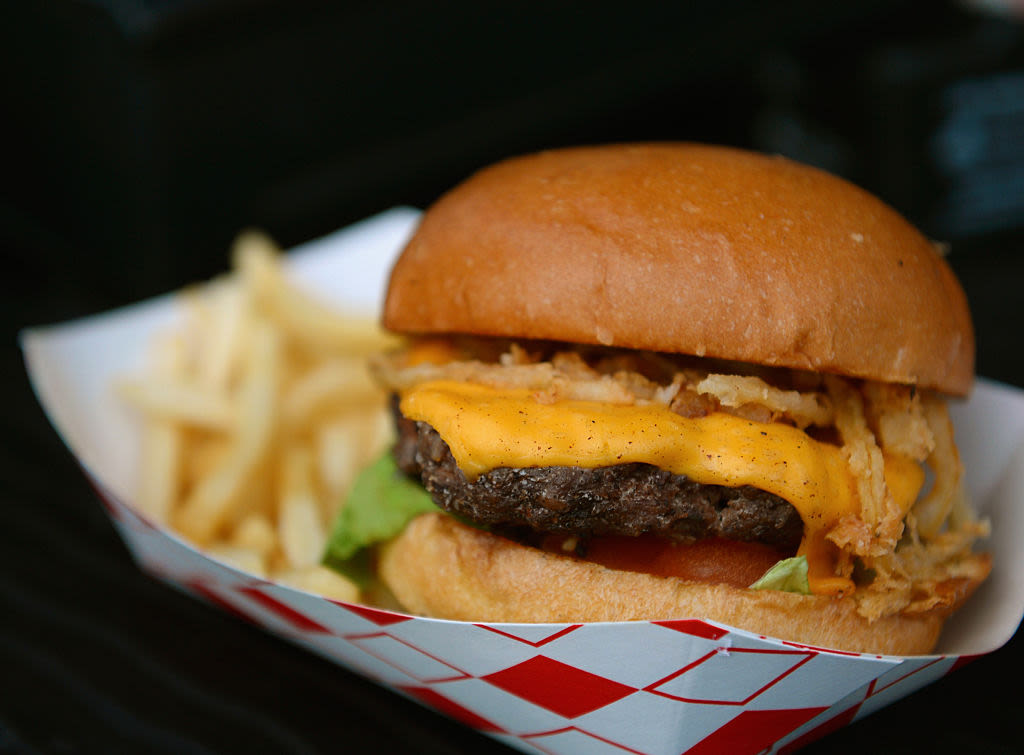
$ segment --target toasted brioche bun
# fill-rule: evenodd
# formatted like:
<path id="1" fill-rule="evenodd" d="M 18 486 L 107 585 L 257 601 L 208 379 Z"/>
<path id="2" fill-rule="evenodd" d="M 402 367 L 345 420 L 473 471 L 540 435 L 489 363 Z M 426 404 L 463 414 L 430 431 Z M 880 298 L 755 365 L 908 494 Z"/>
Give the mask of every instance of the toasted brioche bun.
<path id="1" fill-rule="evenodd" d="M 483 170 L 444 196 L 430 209 L 393 270 L 383 321 L 389 329 L 407 333 L 457 333 L 554 340 L 691 354 L 916 385 L 952 394 L 966 394 L 973 380 L 974 336 L 964 293 L 934 245 L 886 204 L 844 180 L 787 160 L 733 149 L 685 144 L 655 144 L 565 149 L 509 160 Z"/>
<path id="2" fill-rule="evenodd" d="M 381 549 L 378 569 L 381 577 L 404 608 L 412 613 L 446 619 L 481 622 L 572 622 L 650 620 L 699 617 L 753 632 L 815 647 L 889 655 L 928 654 L 936 644 L 946 612 L 890 616 L 870 622 L 857 613 L 853 598 L 833 598 L 767 590 L 757 591 L 609 569 L 594 563 L 541 551 L 464 525 L 441 513 L 420 515 L 396 538 Z"/>

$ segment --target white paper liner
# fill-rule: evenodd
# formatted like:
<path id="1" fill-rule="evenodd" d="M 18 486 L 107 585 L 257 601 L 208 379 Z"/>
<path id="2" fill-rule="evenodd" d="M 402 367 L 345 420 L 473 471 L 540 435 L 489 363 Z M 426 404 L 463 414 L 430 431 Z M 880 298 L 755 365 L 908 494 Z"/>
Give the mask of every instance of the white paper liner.
<path id="1" fill-rule="evenodd" d="M 204 556 L 175 535 L 153 525 L 131 507 L 137 467 L 137 420 L 111 392 L 114 379 L 138 368 L 153 333 L 166 329 L 181 314 L 175 297 L 167 296 L 82 320 L 23 332 L 21 341 L 32 385 L 47 415 L 88 476 L 138 563 L 154 576 L 526 752 L 769 752 L 809 741 L 869 713 L 942 676 L 969 658 L 996 650 L 1012 636 L 1024 615 L 1024 557 L 1017 545 L 1024 536 L 1024 391 L 980 379 L 971 398 L 952 409 L 969 488 L 980 511 L 996 523 L 987 547 L 994 555 L 993 575 L 948 624 L 936 656 L 884 657 L 808 648 L 701 620 L 553 625 L 474 624 L 418 618 L 339 603 L 256 578 Z M 418 220 L 418 212 L 400 207 L 296 249 L 287 259 L 288 273 L 315 293 L 357 311 L 377 312 L 391 262 Z"/>

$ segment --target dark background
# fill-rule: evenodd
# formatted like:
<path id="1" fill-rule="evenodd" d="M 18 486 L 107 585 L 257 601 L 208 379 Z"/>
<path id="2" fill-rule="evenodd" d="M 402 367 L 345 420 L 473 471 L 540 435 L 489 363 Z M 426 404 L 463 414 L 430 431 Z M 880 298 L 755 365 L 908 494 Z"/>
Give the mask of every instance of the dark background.
<path id="1" fill-rule="evenodd" d="M 877 193 L 952 250 L 950 260 L 966 287 L 977 324 L 979 373 L 1024 388 L 1019 313 L 1024 257 L 1024 21 L 958 4 L 935 2 L 632 2 L 616 8 L 592 3 L 350 2 L 262 0 L 11 0 L 0 7 L 0 121 L 6 128 L 0 199 L 0 318 L 5 344 L 0 351 L 0 480 L 0 752 L 157 752 L 502 751 L 493 742 L 146 578 L 135 570 L 87 485 L 32 398 L 16 346 L 17 328 L 89 314 L 175 288 L 225 270 L 229 240 L 242 226 L 259 225 L 289 246 L 400 203 L 423 207 L 470 171 L 510 154 L 566 144 L 655 139 L 701 140 L 777 152 L 830 169 Z M 921 692 L 809 748 L 807 752 L 1021 751 L 1021 685 L 1003 686 L 1022 671 L 1020 639 Z"/>

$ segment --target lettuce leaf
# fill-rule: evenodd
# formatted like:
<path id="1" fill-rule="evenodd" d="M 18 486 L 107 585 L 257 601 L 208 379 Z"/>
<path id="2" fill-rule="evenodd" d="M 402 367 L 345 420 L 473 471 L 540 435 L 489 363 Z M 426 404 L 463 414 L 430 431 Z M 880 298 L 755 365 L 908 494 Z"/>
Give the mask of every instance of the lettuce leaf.
<path id="1" fill-rule="evenodd" d="M 810 594 L 808 579 L 808 564 L 805 556 L 798 556 L 781 560 L 775 564 L 761 577 L 749 587 L 753 589 L 767 589 L 793 592 L 806 595 Z"/>
<path id="2" fill-rule="evenodd" d="M 371 567 L 368 548 L 396 537 L 412 519 L 422 513 L 438 510 L 422 485 L 404 475 L 397 467 L 391 455 L 388 451 L 362 471 L 355 481 L 347 501 L 335 519 L 322 561 L 325 565 L 365 587 L 371 577 Z"/>

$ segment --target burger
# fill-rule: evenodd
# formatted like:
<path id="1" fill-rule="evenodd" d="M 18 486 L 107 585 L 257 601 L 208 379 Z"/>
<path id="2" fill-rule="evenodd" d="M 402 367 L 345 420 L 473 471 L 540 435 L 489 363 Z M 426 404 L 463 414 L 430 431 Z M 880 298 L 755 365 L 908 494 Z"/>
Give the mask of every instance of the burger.
<path id="1" fill-rule="evenodd" d="M 576 622 L 700 618 L 803 644 L 871 653 L 918 654 L 933 650 L 943 622 L 989 574 L 990 558 L 973 547 L 988 529 L 967 502 L 946 401 L 970 392 L 975 342 L 965 295 L 937 247 L 882 201 L 840 178 L 782 158 L 722 147 L 668 143 L 586 147 L 548 151 L 502 162 L 473 175 L 430 207 L 392 270 L 383 315 L 385 328 L 409 337 L 403 349 L 377 359 L 374 374 L 392 395 L 397 434 L 392 459 L 404 481 L 430 496 L 376 552 L 375 569 L 400 606 L 411 613 L 448 619 L 495 622 Z"/>

